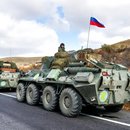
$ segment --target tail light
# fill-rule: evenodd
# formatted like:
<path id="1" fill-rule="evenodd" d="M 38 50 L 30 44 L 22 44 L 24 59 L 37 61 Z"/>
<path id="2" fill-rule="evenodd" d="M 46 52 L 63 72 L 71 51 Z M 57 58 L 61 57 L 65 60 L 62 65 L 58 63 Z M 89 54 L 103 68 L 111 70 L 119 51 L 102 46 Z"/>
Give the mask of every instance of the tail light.
<path id="1" fill-rule="evenodd" d="M 108 72 L 104 71 L 102 73 L 103 76 L 109 76 Z"/>

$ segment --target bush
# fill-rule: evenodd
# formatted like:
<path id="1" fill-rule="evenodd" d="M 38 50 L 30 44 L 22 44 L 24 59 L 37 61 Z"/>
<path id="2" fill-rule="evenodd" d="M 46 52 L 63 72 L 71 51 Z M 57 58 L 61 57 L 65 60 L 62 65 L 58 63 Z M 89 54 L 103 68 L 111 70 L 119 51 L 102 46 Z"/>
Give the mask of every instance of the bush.
<path id="1" fill-rule="evenodd" d="M 105 45 L 102 45 L 101 49 L 106 52 L 109 53 L 114 52 L 114 50 L 111 45 L 103 44 Z"/>
<path id="2" fill-rule="evenodd" d="M 103 44 L 101 48 L 102 50 L 102 55 L 103 61 L 114 62 L 115 62 L 116 58 L 117 60 L 115 49 L 114 50 L 113 46 L 105 44 L 104 45 Z"/>

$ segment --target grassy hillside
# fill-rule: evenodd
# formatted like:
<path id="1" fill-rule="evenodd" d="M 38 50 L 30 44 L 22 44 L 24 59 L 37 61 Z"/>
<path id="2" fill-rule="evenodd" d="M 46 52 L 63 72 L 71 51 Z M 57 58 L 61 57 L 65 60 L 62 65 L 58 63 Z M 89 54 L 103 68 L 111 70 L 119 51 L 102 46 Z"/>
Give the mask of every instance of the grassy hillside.
<path id="1" fill-rule="evenodd" d="M 117 46 L 126 45 L 129 49 L 130 47 L 130 39 L 123 41 L 113 44 L 113 46 Z"/>
<path id="2" fill-rule="evenodd" d="M 93 54 L 97 55 L 98 56 L 97 54 L 100 54 L 101 56 L 101 60 L 110 61 L 114 60 L 114 62 L 120 63 L 124 65 L 125 65 L 130 68 L 130 59 L 129 61 L 130 57 L 130 39 L 123 41 L 110 45 L 106 44 L 104 45 L 106 46 L 103 46 L 99 49 L 93 50 Z M 16 63 L 19 67 L 19 65 L 29 64 L 33 64 L 37 62 L 40 62 L 42 57 L 15 57 L 9 58 L 11 57 L 8 57 L 4 58 L 0 58 L 0 60 L 8 61 L 12 61 Z M 113 59 L 114 58 L 116 59 Z"/>
<path id="3" fill-rule="evenodd" d="M 5 58 L 0 58 L 0 60 L 6 61 L 10 61 L 15 62 L 18 66 L 23 65 L 29 64 L 33 64 L 37 62 L 40 62 L 41 61 L 41 57 L 13 57 L 9 58 L 11 57 L 7 57 Z"/>
<path id="4" fill-rule="evenodd" d="M 99 49 L 94 50 L 94 53 L 99 54 L 101 55 L 101 59 L 102 61 L 106 61 L 118 63 L 122 64 L 126 66 L 130 69 L 130 59 L 129 61 L 130 57 L 130 39 L 123 41 L 110 45 L 106 44 L 102 45 L 103 46 Z"/>
<path id="5" fill-rule="evenodd" d="M 130 59 L 129 61 L 130 57 L 130 39 L 123 41 L 110 45 L 106 44 L 100 48 L 95 50 L 93 50 L 92 55 L 97 55 L 97 57 L 93 57 L 98 59 L 98 55 L 100 58 L 100 60 L 106 61 L 110 61 L 113 62 L 113 61 L 117 63 L 120 63 L 128 67 L 129 69 L 130 67 Z M 9 58 L 11 57 L 7 57 L 5 58 L 0 58 L 0 60 L 8 61 L 12 61 L 16 63 L 18 66 L 28 64 L 35 64 L 36 62 L 40 62 L 42 57 L 15 57 Z"/>

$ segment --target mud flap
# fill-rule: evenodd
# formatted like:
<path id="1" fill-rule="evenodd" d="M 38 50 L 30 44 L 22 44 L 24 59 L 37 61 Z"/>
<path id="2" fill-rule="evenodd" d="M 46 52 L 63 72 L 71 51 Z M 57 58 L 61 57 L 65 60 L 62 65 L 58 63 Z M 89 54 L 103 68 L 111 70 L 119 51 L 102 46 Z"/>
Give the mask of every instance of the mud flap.
<path id="1" fill-rule="evenodd" d="M 88 85 L 84 85 L 76 86 L 76 88 L 84 99 L 87 103 L 92 104 L 98 104 L 98 101 L 96 92 L 96 88 L 94 87 L 97 87 L 93 84 L 91 85 L 86 86 Z"/>

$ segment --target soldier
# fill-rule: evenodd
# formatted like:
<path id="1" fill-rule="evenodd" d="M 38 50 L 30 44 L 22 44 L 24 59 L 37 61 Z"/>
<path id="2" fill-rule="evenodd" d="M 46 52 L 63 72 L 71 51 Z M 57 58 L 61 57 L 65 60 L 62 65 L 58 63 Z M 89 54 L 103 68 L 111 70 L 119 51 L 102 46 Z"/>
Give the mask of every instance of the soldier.
<path id="1" fill-rule="evenodd" d="M 63 43 L 62 42 L 58 48 L 58 52 L 65 52 L 65 44 Z"/>

